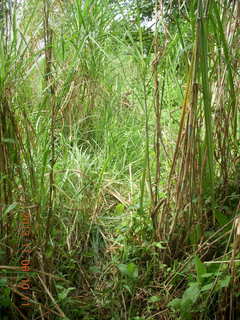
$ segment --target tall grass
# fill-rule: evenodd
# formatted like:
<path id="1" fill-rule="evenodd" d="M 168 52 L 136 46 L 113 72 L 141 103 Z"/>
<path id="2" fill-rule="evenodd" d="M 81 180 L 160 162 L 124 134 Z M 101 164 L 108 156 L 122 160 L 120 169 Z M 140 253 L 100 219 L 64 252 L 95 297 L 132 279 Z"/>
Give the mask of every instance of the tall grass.
<path id="1" fill-rule="evenodd" d="M 0 233 L 1 238 L 0 257 L 3 282 L 8 287 L 0 294 L 0 311 L 9 318 L 22 319 L 149 319 L 161 317 L 171 319 L 181 316 L 206 319 L 211 312 L 224 317 L 232 317 L 237 303 L 228 289 L 232 287 L 236 292 L 238 275 L 236 265 L 238 238 L 233 222 L 239 207 L 238 183 L 235 178 L 238 174 L 238 100 L 237 25 L 235 20 L 239 15 L 239 3 L 194 0 L 190 6 L 185 2 L 179 7 L 170 1 L 168 10 L 164 1 L 156 1 L 156 17 L 151 46 L 146 41 L 139 11 L 133 28 L 123 5 L 106 0 L 86 1 L 76 0 L 65 2 L 44 0 L 17 3 L 1 17 L 0 70 L 0 110 L 1 114 L 0 135 L 1 206 Z M 24 293 L 19 285 L 24 275 L 12 273 L 23 259 L 31 259 L 30 290 L 31 309 L 22 308 L 20 300 Z M 29 214 L 31 225 L 31 252 L 22 252 L 23 243 L 21 217 L 24 212 Z M 196 296 L 185 306 L 187 293 L 183 293 L 188 285 Z M 201 262 L 218 263 L 218 259 L 227 261 L 218 270 Z M 226 301 L 229 309 L 220 309 L 222 301 Z M 1 6 L 7 10 L 8 1 L 1 1 Z M 194 310 L 197 300 L 201 308 Z M 179 298 L 169 306 L 169 300 Z M 234 250 L 229 249 L 232 241 Z M 219 302 L 215 307 L 212 300 Z M 169 19 L 175 19 L 175 25 Z"/>

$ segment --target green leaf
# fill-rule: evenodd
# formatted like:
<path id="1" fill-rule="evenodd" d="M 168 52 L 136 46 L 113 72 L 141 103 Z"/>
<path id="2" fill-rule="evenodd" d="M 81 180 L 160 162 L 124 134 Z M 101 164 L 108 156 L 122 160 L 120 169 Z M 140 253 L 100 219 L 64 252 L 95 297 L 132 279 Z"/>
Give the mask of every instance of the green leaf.
<path id="1" fill-rule="evenodd" d="M 120 264 L 117 266 L 120 271 L 123 275 L 126 275 L 127 273 L 127 265 L 125 264 Z"/>
<path id="2" fill-rule="evenodd" d="M 152 245 L 160 249 L 165 249 L 167 248 L 162 245 L 163 242 L 153 242 L 153 244 Z"/>
<path id="3" fill-rule="evenodd" d="M 189 238 L 190 236 L 190 240 L 193 245 L 197 245 L 195 244 L 199 243 L 200 238 L 201 234 L 201 230 L 200 225 L 196 225 L 193 231 L 191 232 Z"/>
<path id="4" fill-rule="evenodd" d="M 195 256 L 194 260 L 196 269 L 198 282 L 201 283 L 202 281 L 202 276 L 207 273 L 207 269 L 205 265 L 203 264 L 198 256 Z"/>
<path id="5" fill-rule="evenodd" d="M 148 301 L 149 303 L 153 303 L 158 302 L 161 300 L 161 297 L 157 296 L 153 296 L 149 298 Z"/>
<path id="6" fill-rule="evenodd" d="M 199 283 L 195 282 L 196 283 L 191 283 L 190 287 L 186 289 L 183 295 L 182 300 L 182 306 L 187 307 L 191 306 L 196 302 L 199 297 L 200 294 Z"/>
<path id="7" fill-rule="evenodd" d="M 216 274 L 212 273 L 206 273 L 202 275 L 202 278 L 210 278 L 214 276 Z"/>
<path id="8" fill-rule="evenodd" d="M 219 281 L 220 285 L 220 288 L 224 288 L 228 287 L 231 279 L 231 276 L 229 275 L 224 279 Z"/>
<path id="9" fill-rule="evenodd" d="M 133 280 L 136 280 L 138 277 L 138 267 L 133 263 L 131 263 L 127 265 L 125 264 L 120 264 L 119 263 L 118 268 L 123 275 L 128 277 L 129 278 Z"/>
<path id="10" fill-rule="evenodd" d="M 2 278 L 1 280 L 0 278 L 0 287 L 5 287 L 7 284 L 7 279 L 6 278 Z"/>
<path id="11" fill-rule="evenodd" d="M 125 208 L 123 204 L 118 204 L 115 208 L 114 213 L 118 214 L 122 214 L 123 213 Z"/>
<path id="12" fill-rule="evenodd" d="M 171 302 L 169 302 L 167 306 L 168 306 L 177 311 L 179 311 L 181 308 L 181 304 L 182 300 L 178 298 L 173 299 Z"/>
<path id="13" fill-rule="evenodd" d="M 8 214 L 9 212 L 16 208 L 17 204 L 18 203 L 13 203 L 7 207 L 4 211 L 4 215 Z"/>
<path id="14" fill-rule="evenodd" d="M 123 289 L 124 287 L 131 295 L 132 293 L 132 292 L 129 286 L 127 285 L 123 285 Z"/>
<path id="15" fill-rule="evenodd" d="M 8 138 L 3 138 L 2 141 L 6 143 L 10 143 L 14 144 L 16 141 L 14 139 Z"/>
<path id="16" fill-rule="evenodd" d="M 101 271 L 98 267 L 94 266 L 92 266 L 89 268 L 90 272 L 95 273 L 100 273 Z"/>
<path id="17" fill-rule="evenodd" d="M 91 250 L 87 251 L 84 253 L 85 258 L 86 257 L 94 257 L 95 255 L 95 253 Z"/>
<path id="18" fill-rule="evenodd" d="M 200 296 L 200 292 L 199 285 L 196 281 L 195 283 L 191 283 L 189 288 L 186 289 L 181 299 L 177 298 L 171 301 L 168 305 L 170 307 L 174 309 L 175 311 L 180 312 L 181 316 L 181 319 L 189 319 L 191 318 L 191 314 L 190 314 L 192 307 L 199 297 Z"/>
<path id="19" fill-rule="evenodd" d="M 128 263 L 128 267 L 127 265 L 129 275 L 131 278 L 136 279 L 138 278 L 138 268 L 134 263 L 130 263 L 129 265 Z"/>
<path id="20" fill-rule="evenodd" d="M 1 289 L 0 294 L 0 306 L 7 307 L 9 307 L 11 305 L 10 292 L 11 292 L 10 288 L 6 287 L 5 287 Z"/>
<path id="21" fill-rule="evenodd" d="M 56 287 L 61 291 L 58 293 L 58 297 L 59 301 L 62 301 L 66 299 L 70 291 L 76 290 L 75 289 L 74 287 L 66 288 L 63 287 L 59 285 Z"/>
<path id="22" fill-rule="evenodd" d="M 230 218 L 229 218 L 223 214 L 223 213 L 219 211 L 215 211 L 215 215 L 218 223 L 219 223 L 220 226 L 223 226 L 227 224 L 230 220 Z M 231 229 L 231 226 L 230 227 Z"/>
<path id="23" fill-rule="evenodd" d="M 201 292 L 203 292 L 208 291 L 212 289 L 214 285 L 214 282 L 206 285 L 205 285 L 201 288 Z"/>

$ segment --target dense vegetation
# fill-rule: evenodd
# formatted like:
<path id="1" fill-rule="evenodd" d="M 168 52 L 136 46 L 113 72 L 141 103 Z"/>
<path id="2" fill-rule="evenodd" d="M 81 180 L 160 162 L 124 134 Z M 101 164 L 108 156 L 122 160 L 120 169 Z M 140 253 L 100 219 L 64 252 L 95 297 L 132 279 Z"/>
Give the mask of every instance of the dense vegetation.
<path id="1" fill-rule="evenodd" d="M 240 309 L 239 301 L 240 189 L 240 162 L 239 97 L 240 89 L 239 40 L 240 2 L 227 0 L 158 1 L 62 0 L 44 0 L 16 1 L 0 0 L 0 111 L 1 115 L 0 130 L 0 319 L 80 319 L 91 320 L 210 319 L 239 319 Z"/>

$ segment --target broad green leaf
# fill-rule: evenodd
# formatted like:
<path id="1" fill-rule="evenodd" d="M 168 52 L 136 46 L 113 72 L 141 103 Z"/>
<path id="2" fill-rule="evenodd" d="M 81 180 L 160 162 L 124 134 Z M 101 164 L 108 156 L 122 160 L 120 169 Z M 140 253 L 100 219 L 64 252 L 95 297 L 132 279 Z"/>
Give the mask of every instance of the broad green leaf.
<path id="1" fill-rule="evenodd" d="M 207 273 L 207 269 L 205 265 L 203 264 L 198 256 L 195 256 L 194 260 L 196 269 L 198 282 L 201 283 L 202 279 L 202 276 Z"/>
<path id="2" fill-rule="evenodd" d="M 118 268 L 123 275 L 128 277 L 132 279 L 132 280 L 136 280 L 138 276 L 138 267 L 133 263 L 129 263 L 128 265 L 124 264 L 120 264 L 119 263 Z"/>
<path id="3" fill-rule="evenodd" d="M 182 306 L 187 307 L 191 306 L 196 302 L 199 297 L 200 293 L 199 285 L 196 281 L 195 283 L 192 283 L 189 288 L 186 289 L 183 295 L 182 300 Z"/>
<path id="4" fill-rule="evenodd" d="M 127 265 L 125 264 L 120 264 L 117 266 L 120 271 L 123 275 L 127 275 Z"/>
<path id="5" fill-rule="evenodd" d="M 138 270 L 137 266 L 133 263 L 130 263 L 130 265 L 129 263 L 127 267 L 128 271 L 129 277 L 133 279 L 137 279 L 138 275 Z"/>
<path id="6" fill-rule="evenodd" d="M 181 308 L 181 304 L 182 300 L 178 298 L 173 299 L 171 302 L 169 302 L 167 306 L 172 307 L 174 310 L 179 311 Z"/>

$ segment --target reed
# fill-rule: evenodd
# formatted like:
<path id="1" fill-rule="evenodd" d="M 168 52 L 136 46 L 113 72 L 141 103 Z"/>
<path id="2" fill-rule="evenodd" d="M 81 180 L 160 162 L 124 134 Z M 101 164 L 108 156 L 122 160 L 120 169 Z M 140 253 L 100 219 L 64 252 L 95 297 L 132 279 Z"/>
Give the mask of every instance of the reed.
<path id="1" fill-rule="evenodd" d="M 240 14 L 240 2 L 218 1 L 133 1 L 131 6 L 125 2 L 105 0 L 39 1 L 2 1 L 0 3 L 0 148 L 0 272 L 0 318 L 3 312 L 11 319 L 56 319 L 147 319 L 161 317 L 168 319 L 185 318 L 206 319 L 214 313 L 220 318 L 233 318 L 237 304 L 234 295 L 238 288 L 237 270 L 239 191 L 239 126 L 238 22 Z M 20 299 L 26 297 L 17 285 L 22 278 L 21 273 L 8 276 L 5 272 L 14 272 L 23 259 L 31 259 L 30 277 L 32 288 L 30 298 L 32 309 L 20 309 Z M 25 211 L 31 224 L 31 253 L 22 252 L 23 243 L 21 216 Z M 151 11 L 155 20 L 150 22 L 143 16 Z"/>

